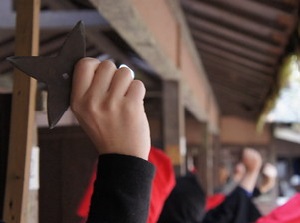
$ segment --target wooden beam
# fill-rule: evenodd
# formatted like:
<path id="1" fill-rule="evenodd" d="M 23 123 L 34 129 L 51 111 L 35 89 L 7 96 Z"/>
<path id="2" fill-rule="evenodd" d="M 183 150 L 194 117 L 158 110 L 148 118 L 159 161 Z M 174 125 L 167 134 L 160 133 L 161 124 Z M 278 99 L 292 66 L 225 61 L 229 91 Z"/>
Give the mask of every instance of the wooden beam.
<path id="1" fill-rule="evenodd" d="M 44 5 L 50 8 L 52 9 L 50 10 L 59 10 L 63 8 L 64 9 L 71 10 L 69 9 L 74 9 L 75 7 L 75 6 L 71 1 L 49 0 L 43 0 L 42 3 Z"/>
<path id="2" fill-rule="evenodd" d="M 106 53 L 112 58 L 118 61 L 127 65 L 132 69 L 134 70 L 136 65 L 132 61 L 129 57 L 129 56 L 124 53 L 108 38 L 104 35 L 102 34 L 101 29 L 98 28 L 100 27 L 87 27 L 86 30 L 87 42 L 92 43 L 95 48 L 90 50 L 87 49 L 87 55 L 90 56 L 94 53 L 95 53 L 95 57 L 98 57 L 97 52 Z M 53 9 L 59 10 L 62 8 L 76 9 L 74 5 L 70 3 L 58 0 L 45 0 L 44 3 L 50 6 L 52 10 Z M 145 81 L 145 78 L 143 78 L 143 81 Z M 109 25 L 108 28 L 110 28 Z"/>
<path id="3" fill-rule="evenodd" d="M 271 66 L 266 65 L 256 62 L 244 57 L 242 57 L 233 53 L 231 53 L 213 46 L 209 46 L 204 44 L 196 43 L 197 48 L 200 50 L 200 54 L 202 55 L 207 53 L 211 55 L 215 55 L 220 57 L 245 66 L 251 68 L 255 67 L 255 69 L 268 74 L 272 74 L 275 72 L 275 68 Z"/>
<path id="4" fill-rule="evenodd" d="M 248 111 L 253 110 L 257 111 L 261 109 L 261 107 L 264 103 L 263 104 L 264 100 L 256 98 L 250 96 L 245 94 L 241 95 L 239 95 L 239 90 L 233 89 L 230 87 L 225 88 L 222 84 L 215 84 L 211 85 L 213 86 L 215 92 L 218 97 L 218 101 L 222 106 L 223 107 L 228 107 L 228 110 L 230 110 L 232 106 L 225 104 L 229 101 L 233 102 L 237 104 L 242 104 L 247 110 Z"/>
<path id="5" fill-rule="evenodd" d="M 272 81 L 269 79 L 264 79 L 264 76 L 261 77 L 263 78 L 258 77 L 254 77 L 246 74 L 247 73 L 240 73 L 233 70 L 229 68 L 230 69 L 224 68 L 222 67 L 217 64 L 216 63 L 214 67 L 213 65 L 208 63 L 205 61 L 204 63 L 206 67 L 206 69 L 209 75 L 211 74 L 211 72 L 216 75 L 223 76 L 226 78 L 228 78 L 234 81 L 242 82 L 245 85 L 254 85 L 258 88 L 265 88 L 268 86 L 269 86 L 273 85 L 273 81 Z"/>
<path id="6" fill-rule="evenodd" d="M 231 87 L 223 85 L 222 83 L 218 83 L 216 82 L 212 85 L 215 91 L 221 91 L 225 94 L 233 98 L 239 99 L 242 101 L 256 101 L 261 100 L 258 98 L 254 95 L 244 91 L 240 91 L 240 89 L 237 89 L 232 86 Z"/>
<path id="7" fill-rule="evenodd" d="M 160 46 L 157 45 L 155 38 L 146 25 L 136 9 L 129 0 L 118 1 L 114 0 L 107 0 L 103 1 L 99 0 L 91 0 L 91 1 L 105 19 L 106 18 L 112 26 L 122 37 L 142 58 L 146 58 L 147 62 L 153 67 L 154 67 L 157 73 L 162 79 L 169 80 L 177 80 L 179 77 L 179 73 L 177 69 L 167 56 Z"/>
<path id="8" fill-rule="evenodd" d="M 296 11 L 298 6 L 299 6 L 299 1 L 297 0 L 250 0 L 253 1 L 258 2 L 278 9 L 283 10 L 289 13 L 291 12 L 295 12 Z"/>
<path id="9" fill-rule="evenodd" d="M 167 4 L 168 3 L 172 9 L 174 15 L 178 21 L 180 30 L 181 39 L 180 41 L 186 45 L 191 55 L 191 58 L 197 69 L 197 72 L 200 76 L 202 80 L 201 80 L 208 89 L 207 95 L 209 93 L 210 101 L 211 105 L 216 108 L 218 107 L 216 101 L 213 91 L 206 76 L 205 70 L 201 61 L 198 51 L 195 46 L 194 41 L 192 37 L 190 32 L 191 30 L 189 25 L 187 24 L 186 19 L 179 0 L 167 0 Z M 194 106 L 185 106 L 200 122 L 206 119 L 201 118 L 201 114 L 196 110 L 201 111 L 201 108 L 195 106 L 196 103 L 193 102 Z M 189 104 L 188 100 L 192 99 L 189 86 L 183 86 L 184 90 L 184 103 Z M 212 132 L 218 135 L 218 124 L 211 122 L 209 124 Z M 193 100 L 197 101 L 198 100 L 195 96 Z M 189 110 L 191 107 L 194 111 Z M 207 110 L 203 112 L 204 114 Z"/>
<path id="10" fill-rule="evenodd" d="M 167 4 L 168 3 L 172 9 L 174 15 L 178 21 L 180 30 L 181 39 L 180 41 L 186 45 L 191 55 L 191 58 L 197 69 L 197 74 L 201 77 L 201 81 L 208 89 L 207 93 L 209 96 L 210 105 L 218 110 L 219 110 L 217 103 L 216 98 L 207 78 L 206 73 L 197 49 L 196 50 L 195 44 L 190 32 L 191 30 L 189 26 L 186 21 L 186 17 L 183 11 L 179 0 L 167 0 Z M 187 84 L 183 83 L 184 101 L 186 109 L 194 115 L 198 121 L 202 121 L 206 120 L 208 109 L 203 110 L 203 105 L 197 106 L 198 98 L 192 96 L 191 89 Z M 212 122 L 208 122 L 210 130 L 216 134 L 218 134 L 218 121 L 214 121 Z M 213 115 L 209 118 L 212 119 Z M 217 118 L 213 120 L 219 119 Z"/>
<path id="11" fill-rule="evenodd" d="M 230 87 L 231 85 L 233 89 L 238 89 L 242 92 L 246 92 L 256 96 L 258 101 L 259 100 L 261 101 L 265 100 L 266 95 L 267 95 L 272 87 L 271 85 L 259 85 L 255 83 L 246 80 L 236 79 L 231 79 L 229 75 L 217 73 L 216 72 L 215 70 L 207 70 L 210 74 L 211 85 L 215 85 L 215 83 L 219 83 Z"/>
<path id="12" fill-rule="evenodd" d="M 257 35 L 263 38 L 271 39 L 275 42 L 283 44 L 287 43 L 287 34 L 279 30 L 273 28 L 268 25 L 264 25 L 251 20 L 231 13 L 231 12 L 220 9 L 209 5 L 199 1 L 186 0 L 181 2 L 185 9 L 191 12 L 197 13 L 204 16 L 209 18 L 217 22 L 220 22 L 224 24 L 228 24 L 229 26 L 234 27 L 235 30 L 244 32 Z"/>
<path id="13" fill-rule="evenodd" d="M 256 61 L 264 63 L 273 65 L 277 64 L 278 60 L 278 56 L 275 55 L 265 54 L 258 52 L 254 49 L 252 49 L 245 45 L 240 45 L 240 46 L 234 42 L 226 40 L 223 38 L 219 38 L 204 32 L 196 36 L 194 36 L 196 42 L 202 43 L 210 45 L 215 46 L 222 49 L 227 51 L 236 53 L 236 54 L 250 58 L 252 58 Z"/>
<path id="14" fill-rule="evenodd" d="M 212 55 L 211 55 L 206 54 L 202 55 L 203 62 L 205 65 L 205 67 L 217 69 L 221 72 L 224 70 L 228 72 L 234 73 L 234 74 L 248 77 L 249 78 L 259 80 L 267 83 L 272 84 L 274 80 L 273 80 L 272 76 L 246 67 L 242 65 L 240 65 L 226 59 L 224 59 L 220 57 Z"/>
<path id="15" fill-rule="evenodd" d="M 208 71 L 209 75 L 209 79 L 210 79 L 212 84 L 218 83 L 222 84 L 226 86 L 233 87 L 231 88 L 239 90 L 238 89 L 243 92 L 246 92 L 257 97 L 257 99 L 264 99 L 265 88 L 266 89 L 268 88 L 265 86 L 258 87 L 256 83 L 252 83 L 248 81 L 244 81 L 241 79 L 234 79 L 229 75 L 225 72 L 221 73 L 219 73 L 213 70 L 210 70 Z"/>
<path id="16" fill-rule="evenodd" d="M 273 2 L 277 2 L 278 1 L 287 5 L 294 6 L 298 6 L 299 5 L 299 1 L 297 0 L 272 0 Z"/>
<path id="17" fill-rule="evenodd" d="M 7 223 L 25 223 L 27 219 L 26 217 L 29 180 L 29 168 L 31 152 L 33 140 L 35 106 L 36 81 L 20 72 L 16 70 L 14 74 L 13 100 L 12 105 L 11 123 L 8 162 L 8 166 L 6 184 L 4 215 L 4 221 Z M 40 0 L 18 0 L 16 7 L 17 15 L 16 32 L 16 55 L 20 56 L 29 55 L 38 55 L 39 35 L 39 20 Z"/>
<path id="18" fill-rule="evenodd" d="M 229 41 L 235 42 L 241 45 L 246 45 L 250 48 L 256 49 L 258 51 L 275 55 L 279 55 L 283 52 L 284 48 L 284 44 L 276 45 L 272 44 L 269 40 L 264 41 L 249 35 L 239 32 L 235 30 L 226 28 L 220 24 L 214 23 L 207 20 L 201 20 L 196 18 L 198 17 L 191 15 L 186 16 L 188 23 L 193 27 L 191 31 L 194 36 L 200 35 L 204 32 L 210 33 L 221 38 L 227 39 Z"/>
<path id="19" fill-rule="evenodd" d="M 266 6 L 267 5 L 260 3 L 262 2 L 247 1 L 233 0 L 229 1 L 225 0 L 211 0 L 209 4 L 218 4 L 223 6 L 227 8 L 233 9 L 241 14 L 245 14 L 250 15 L 253 17 L 255 17 L 261 21 L 261 22 L 266 21 L 266 23 L 274 22 L 280 26 L 284 26 L 286 33 L 290 33 L 293 28 L 296 21 L 295 16 L 286 12 L 285 11 L 270 7 Z"/>
<path id="20" fill-rule="evenodd" d="M 45 29 L 66 29 L 68 30 L 73 28 L 76 23 L 80 20 L 84 22 L 86 27 L 95 27 L 103 29 L 108 29 L 111 27 L 106 20 L 95 10 L 71 10 L 69 11 L 43 11 L 40 16 L 40 29 L 44 30 Z M 16 13 L 8 13 L 4 14 L 0 13 L 0 29 L 7 31 L 15 29 Z"/>
<path id="21" fill-rule="evenodd" d="M 228 94 L 229 93 L 222 90 L 216 88 L 215 93 L 216 91 L 216 95 L 218 95 L 219 103 L 222 107 L 222 109 L 226 109 L 225 108 L 229 111 L 233 112 L 235 110 L 234 107 L 239 106 L 241 106 L 245 112 L 251 112 L 255 111 L 255 112 L 259 111 L 262 104 L 256 101 L 247 99 L 240 97 L 232 97 L 232 95 Z M 235 104 L 234 105 L 234 106 L 231 105 Z"/>
<path id="22" fill-rule="evenodd" d="M 245 102 L 240 102 L 234 101 L 230 98 L 224 98 L 224 100 L 220 100 L 219 103 L 220 103 L 220 107 L 222 107 L 222 116 L 228 116 L 228 115 L 237 117 L 249 119 L 253 121 L 256 121 L 260 113 L 260 109 L 258 107 L 254 108 L 254 109 L 250 107 Z"/>
<path id="23" fill-rule="evenodd" d="M 294 7 L 299 5 L 299 1 L 297 0 L 272 0 L 270 1 L 276 2 L 280 2 L 284 4 L 289 5 Z"/>

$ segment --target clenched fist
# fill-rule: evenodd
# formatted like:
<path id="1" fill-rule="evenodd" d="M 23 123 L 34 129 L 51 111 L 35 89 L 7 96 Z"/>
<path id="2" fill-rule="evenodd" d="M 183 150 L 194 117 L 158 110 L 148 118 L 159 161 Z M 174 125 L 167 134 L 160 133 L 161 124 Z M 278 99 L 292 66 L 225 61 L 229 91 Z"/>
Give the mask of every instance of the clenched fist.
<path id="1" fill-rule="evenodd" d="M 133 80 L 130 69 L 125 67 L 117 69 L 114 63 L 107 61 L 100 62 L 99 60 L 91 58 L 84 58 L 77 63 L 74 70 L 72 91 L 71 96 L 71 107 L 80 124 L 96 146 L 100 154 L 114 153 L 135 156 L 147 160 L 150 149 L 150 134 L 148 121 L 144 109 L 143 101 L 145 94 L 145 88 L 143 83 L 137 80 Z"/>
<path id="2" fill-rule="evenodd" d="M 244 177 L 241 182 L 240 185 L 242 187 L 247 191 L 251 193 L 252 193 L 256 184 L 260 169 L 262 165 L 262 158 L 259 152 L 254 149 L 250 148 L 245 148 L 242 155 L 242 162 L 246 169 L 246 171 Z"/>
<path id="3" fill-rule="evenodd" d="M 255 171 L 259 171 L 262 165 L 262 158 L 259 152 L 251 148 L 245 148 L 243 152 L 242 159 L 242 161 L 247 170 L 248 171 L 250 172 Z"/>

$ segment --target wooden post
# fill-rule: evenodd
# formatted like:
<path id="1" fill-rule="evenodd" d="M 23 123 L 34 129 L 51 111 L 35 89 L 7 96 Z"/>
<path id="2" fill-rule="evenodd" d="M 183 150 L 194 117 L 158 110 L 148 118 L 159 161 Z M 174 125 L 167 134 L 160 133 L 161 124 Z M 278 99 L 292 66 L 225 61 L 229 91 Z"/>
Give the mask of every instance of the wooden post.
<path id="1" fill-rule="evenodd" d="M 165 151 L 171 159 L 175 169 L 176 174 L 180 175 L 185 173 L 185 158 L 186 146 L 184 130 L 184 107 L 182 103 L 180 87 L 180 83 L 177 81 L 163 81 L 163 133 L 164 147 Z"/>
<path id="2" fill-rule="evenodd" d="M 4 221 L 7 223 L 25 223 L 26 221 L 27 200 L 28 194 L 29 174 L 30 158 L 33 138 L 34 124 L 36 81 L 23 74 L 22 72 L 15 70 L 14 75 L 14 81 L 13 96 L 11 120 L 10 137 L 6 186 L 4 210 Z M 16 3 L 17 18 L 16 29 L 16 47 L 15 51 L 17 56 L 34 55 L 38 55 L 39 37 L 39 22 L 40 0 L 17 0 Z"/>
<path id="3" fill-rule="evenodd" d="M 192 116 L 187 113 L 186 118 L 186 128 L 187 144 L 189 147 L 189 152 L 193 154 L 195 168 L 197 169 L 196 174 L 199 181 L 203 187 L 207 194 L 212 194 L 214 186 L 214 177 L 216 177 L 216 169 L 214 163 L 217 163 L 216 159 L 218 155 L 218 148 L 217 150 L 218 144 L 217 137 L 212 134 L 207 123 L 198 120 Z"/>
<path id="4" fill-rule="evenodd" d="M 218 173 L 220 160 L 223 158 L 219 156 L 221 155 L 220 151 L 220 145 L 219 136 L 215 134 L 213 136 L 212 134 L 213 143 L 212 141 L 213 158 L 213 188 L 216 188 L 219 184 Z"/>
<path id="5" fill-rule="evenodd" d="M 198 166 L 200 182 L 201 182 L 203 187 L 207 194 L 208 195 L 214 194 L 213 193 L 213 160 L 212 139 L 212 134 L 209 132 L 208 127 L 206 123 L 203 123 L 202 125 L 203 139 L 201 148 L 198 155 L 198 162 L 197 166 Z"/>
<path id="6" fill-rule="evenodd" d="M 203 150 L 204 139 L 203 134 L 204 134 L 203 130 L 203 126 L 202 122 L 195 118 L 196 117 L 191 114 L 192 113 L 186 112 L 185 119 L 185 125 L 186 129 L 185 130 L 187 142 L 187 167 L 189 171 L 193 170 L 195 168 L 196 172 L 195 172 L 198 179 L 201 185 L 202 185 L 206 182 L 204 178 L 205 176 L 203 172 L 205 166 L 202 162 L 202 158 L 201 158 L 203 154 L 202 150 Z"/>

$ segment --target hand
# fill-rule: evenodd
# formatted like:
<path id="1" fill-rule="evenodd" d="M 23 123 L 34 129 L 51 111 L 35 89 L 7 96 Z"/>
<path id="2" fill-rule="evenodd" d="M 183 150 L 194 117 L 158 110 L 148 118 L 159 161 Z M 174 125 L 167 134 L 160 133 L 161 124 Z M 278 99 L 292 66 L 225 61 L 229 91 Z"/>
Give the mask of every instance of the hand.
<path id="1" fill-rule="evenodd" d="M 263 168 L 262 173 L 262 181 L 260 186 L 259 187 L 260 192 L 262 193 L 266 193 L 271 190 L 275 186 L 276 182 L 277 174 L 277 170 L 275 166 L 270 163 L 266 163 Z"/>
<path id="2" fill-rule="evenodd" d="M 246 168 L 247 173 L 248 172 L 259 171 L 262 165 L 262 158 L 259 152 L 251 148 L 247 148 L 243 150 L 242 161 Z"/>
<path id="3" fill-rule="evenodd" d="M 266 163 L 263 168 L 262 173 L 262 174 L 268 178 L 276 178 L 277 176 L 277 171 L 276 167 L 272 164 L 270 163 Z"/>
<path id="4" fill-rule="evenodd" d="M 246 171 L 244 177 L 240 183 L 241 188 L 242 187 L 249 192 L 253 192 L 254 188 L 256 184 L 259 173 L 262 163 L 262 158 L 258 151 L 255 150 L 251 148 L 247 148 L 243 150 L 242 161 L 246 169 Z"/>
<path id="5" fill-rule="evenodd" d="M 129 69 L 125 67 L 118 69 L 112 62 L 108 61 L 99 62 L 99 60 L 90 58 L 84 58 L 77 63 L 74 70 L 73 83 L 71 97 L 71 107 L 80 124 L 96 146 L 100 154 L 114 153 L 135 156 L 147 160 L 150 149 L 150 134 L 148 121 L 144 110 L 143 101 L 145 94 L 145 88 L 142 82 L 137 80 L 133 80 Z"/>

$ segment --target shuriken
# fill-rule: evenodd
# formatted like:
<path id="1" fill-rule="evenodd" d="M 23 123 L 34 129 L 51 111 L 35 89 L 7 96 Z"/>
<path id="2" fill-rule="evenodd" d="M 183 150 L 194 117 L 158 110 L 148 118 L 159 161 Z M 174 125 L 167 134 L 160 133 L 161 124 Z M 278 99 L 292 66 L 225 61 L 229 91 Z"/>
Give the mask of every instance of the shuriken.
<path id="1" fill-rule="evenodd" d="M 26 56 L 18 56 L 8 57 L 7 60 L 11 62 L 14 66 L 28 75 L 46 84 L 48 91 L 47 108 L 49 128 L 54 128 L 57 123 L 68 108 L 70 104 L 70 96 L 72 84 L 73 71 L 75 63 L 81 58 L 85 57 L 85 51 L 86 47 L 85 38 L 85 29 L 82 21 L 79 21 L 68 35 L 60 51 L 56 57 Z"/>

